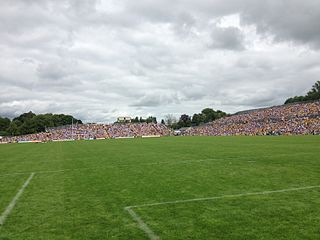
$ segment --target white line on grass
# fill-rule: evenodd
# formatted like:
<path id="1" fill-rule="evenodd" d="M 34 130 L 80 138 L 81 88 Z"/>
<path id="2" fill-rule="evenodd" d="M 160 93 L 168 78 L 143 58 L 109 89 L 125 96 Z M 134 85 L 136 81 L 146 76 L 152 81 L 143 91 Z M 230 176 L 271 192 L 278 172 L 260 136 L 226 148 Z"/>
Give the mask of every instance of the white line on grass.
<path id="1" fill-rule="evenodd" d="M 293 191 L 297 191 L 309 189 L 320 188 L 320 184 L 315 186 L 310 186 L 294 188 L 290 188 L 278 190 L 265 191 L 259 192 L 252 192 L 236 194 L 217 196 L 213 197 L 199 198 L 188 199 L 171 201 L 162 202 L 145 204 L 138 205 L 128 206 L 128 208 L 135 208 L 153 206 L 163 205 L 174 204 L 191 202 L 202 201 L 212 200 L 226 198 L 230 198 L 247 196 L 260 195 L 266 195 L 276 193 L 280 193 Z"/>
<path id="2" fill-rule="evenodd" d="M 34 171 L 32 172 L 38 174 L 45 173 L 57 173 L 69 171 L 84 170 L 97 169 L 99 168 L 76 168 L 72 169 L 68 169 L 54 170 L 48 170 L 38 171 Z M 0 177 L 7 176 L 22 175 L 31 174 L 31 172 L 13 172 L 15 173 L 11 173 L 1 174 Z"/>
<path id="3" fill-rule="evenodd" d="M 29 177 L 22 186 L 19 190 L 18 192 L 9 204 L 1 215 L 0 218 L 0 226 L 3 225 L 6 219 L 13 209 L 17 202 L 19 198 L 22 194 L 26 187 L 28 186 L 34 175 L 34 173 L 31 173 L 31 175 Z"/>
<path id="4" fill-rule="evenodd" d="M 152 230 L 141 218 L 133 209 L 134 208 L 150 207 L 154 206 L 165 205 L 178 204 L 182 203 L 195 202 L 206 201 L 227 198 L 232 198 L 248 196 L 263 195 L 265 195 L 277 193 L 281 193 L 293 191 L 297 191 L 309 189 L 320 188 L 320 185 L 316 185 L 314 186 L 309 186 L 293 188 L 282 189 L 278 190 L 274 190 L 258 192 L 251 192 L 236 194 L 224 195 L 220 196 L 201 198 L 197 198 L 180 200 L 161 202 L 153 203 L 136 205 L 128 206 L 124 208 L 138 224 L 140 228 L 144 231 L 151 240 L 160 239 Z"/>
<path id="5" fill-rule="evenodd" d="M 141 230 L 142 230 L 146 233 L 149 238 L 149 239 L 154 240 L 160 239 L 148 226 L 139 216 L 132 208 L 128 207 L 125 208 L 125 209 L 138 224 Z"/>

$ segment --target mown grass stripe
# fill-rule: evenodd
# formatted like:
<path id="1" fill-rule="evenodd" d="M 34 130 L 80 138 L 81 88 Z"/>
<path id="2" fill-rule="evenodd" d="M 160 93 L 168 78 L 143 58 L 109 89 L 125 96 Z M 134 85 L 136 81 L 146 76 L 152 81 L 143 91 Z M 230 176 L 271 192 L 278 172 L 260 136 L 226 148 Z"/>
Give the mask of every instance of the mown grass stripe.
<path id="1" fill-rule="evenodd" d="M 214 161 L 225 161 L 236 160 L 251 159 L 251 156 L 245 156 L 243 157 L 229 157 L 213 158 L 195 159 L 191 159 L 175 161 L 176 160 L 165 161 L 151 162 L 127 164 L 113 164 L 105 166 L 103 167 L 106 168 L 129 167 L 140 166 L 145 166 L 160 165 L 164 164 L 175 165 L 193 163 L 209 162 Z M 102 169 L 100 168 L 102 167 L 86 167 L 82 168 L 64 169 L 53 170 L 49 170 L 31 171 L 38 174 L 45 173 L 63 173 L 69 171 L 90 170 Z M 14 172 L 10 173 L 6 173 L 0 174 L 0 177 L 6 176 L 17 175 L 31 174 L 31 172 Z M 290 154 L 280 154 L 275 157 L 277 157 L 286 156 Z M 246 162 L 257 162 L 253 160 L 251 160 L 253 161 L 249 160 Z M 269 156 L 262 156 L 265 157 L 271 157 Z"/>

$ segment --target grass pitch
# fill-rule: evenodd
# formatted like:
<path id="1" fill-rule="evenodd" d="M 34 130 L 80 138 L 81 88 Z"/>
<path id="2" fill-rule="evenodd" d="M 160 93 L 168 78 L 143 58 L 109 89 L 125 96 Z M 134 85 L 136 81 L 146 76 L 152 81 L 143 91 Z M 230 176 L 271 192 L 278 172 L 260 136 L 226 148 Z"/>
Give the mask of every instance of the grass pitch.
<path id="1" fill-rule="evenodd" d="M 32 172 L 35 174 L 0 229 L 0 239 L 147 239 L 151 237 L 141 229 L 139 224 L 124 208 L 128 206 L 137 206 L 132 209 L 155 236 L 164 239 L 320 239 L 320 187 L 264 194 L 226 197 L 221 196 L 307 187 L 320 185 L 320 136 L 298 136 L 296 137 L 165 137 L 157 139 L 131 139 L 48 143 L 44 144 L 22 144 L 0 145 L 0 216 L 4 211 Z M 219 197 L 209 200 L 183 202 L 184 200 Z M 172 204 L 146 205 L 144 204 L 178 201 Z"/>

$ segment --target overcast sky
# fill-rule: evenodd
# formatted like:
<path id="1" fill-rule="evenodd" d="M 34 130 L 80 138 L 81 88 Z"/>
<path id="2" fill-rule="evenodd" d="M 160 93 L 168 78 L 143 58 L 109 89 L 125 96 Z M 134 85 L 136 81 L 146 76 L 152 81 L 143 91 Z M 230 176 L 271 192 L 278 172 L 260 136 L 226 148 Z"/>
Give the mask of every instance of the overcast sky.
<path id="1" fill-rule="evenodd" d="M 49 112 L 71 114 L 87 122 L 113 122 L 117 116 L 155 116 L 159 119 L 169 113 L 178 116 L 184 113 L 192 114 L 206 107 L 223 110 L 230 113 L 251 108 L 282 104 L 287 97 L 305 94 L 320 77 L 320 1 L 316 0 L 237 0 L 103 0 L 99 1 L 89 0 L 0 0 L 0 115 L 12 117 L 30 110 L 36 113 L 45 113 Z"/>

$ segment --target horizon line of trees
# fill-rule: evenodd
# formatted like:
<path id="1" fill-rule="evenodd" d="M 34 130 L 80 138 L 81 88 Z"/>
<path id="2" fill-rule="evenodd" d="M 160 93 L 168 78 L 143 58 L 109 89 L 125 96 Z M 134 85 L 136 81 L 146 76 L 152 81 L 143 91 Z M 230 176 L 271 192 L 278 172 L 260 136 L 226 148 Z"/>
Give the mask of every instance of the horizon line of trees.
<path id="1" fill-rule="evenodd" d="M 292 97 L 287 99 L 284 104 L 294 103 L 299 102 L 309 101 L 320 100 L 320 81 L 317 81 L 312 87 L 310 91 L 304 96 L 298 96 Z"/>
<path id="2" fill-rule="evenodd" d="M 43 132 L 49 127 L 55 127 L 72 124 L 73 121 L 74 125 L 75 123 L 82 124 L 81 120 L 77 119 L 70 115 L 60 114 L 54 114 L 50 113 L 44 114 L 39 114 L 37 115 L 31 111 L 21 114 L 21 115 L 11 120 L 7 118 L 0 117 L 0 136 L 13 136 L 29 134 Z"/>
<path id="3" fill-rule="evenodd" d="M 186 114 L 182 114 L 178 120 L 171 114 L 166 115 L 164 121 L 162 120 L 166 125 L 174 129 L 179 129 L 185 127 L 198 126 L 224 117 L 230 115 L 220 110 L 216 110 L 216 111 L 211 108 L 205 108 L 199 113 L 195 113 L 192 117 Z"/>
<path id="4" fill-rule="evenodd" d="M 152 116 L 148 116 L 147 118 L 144 118 L 140 116 L 141 117 L 137 116 L 136 117 L 131 119 L 131 123 L 157 123 L 157 118 Z"/>

